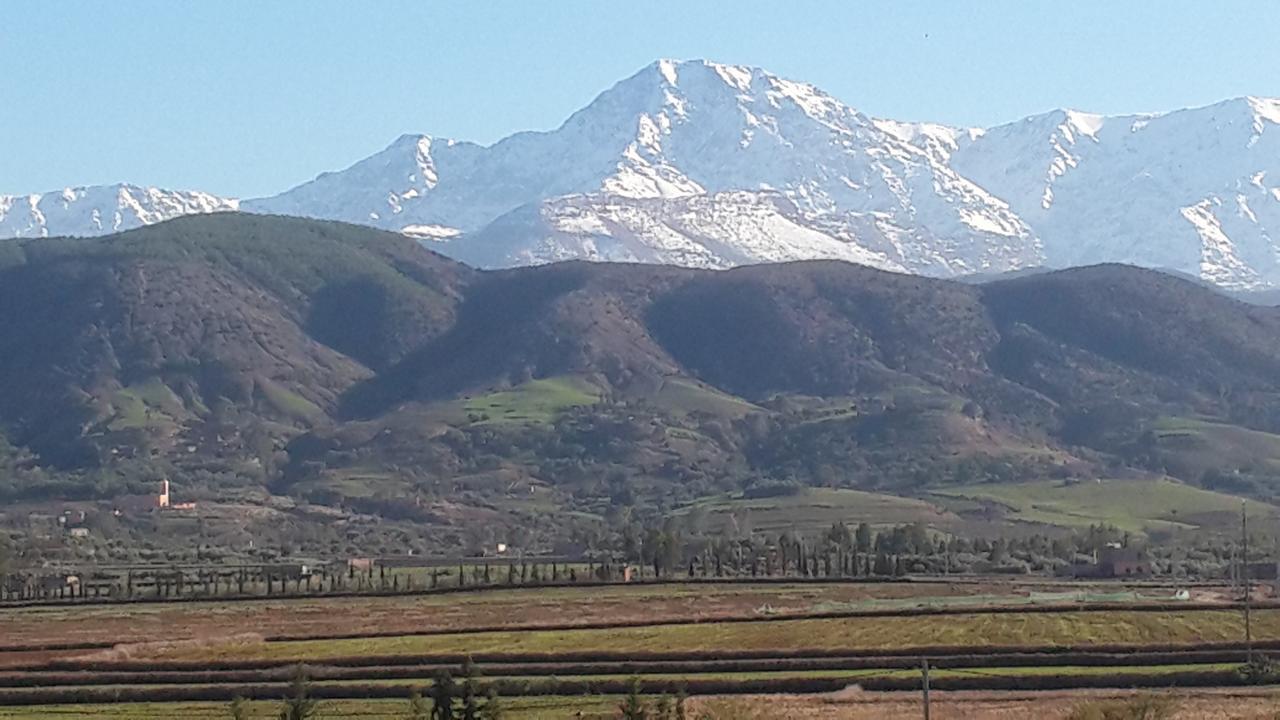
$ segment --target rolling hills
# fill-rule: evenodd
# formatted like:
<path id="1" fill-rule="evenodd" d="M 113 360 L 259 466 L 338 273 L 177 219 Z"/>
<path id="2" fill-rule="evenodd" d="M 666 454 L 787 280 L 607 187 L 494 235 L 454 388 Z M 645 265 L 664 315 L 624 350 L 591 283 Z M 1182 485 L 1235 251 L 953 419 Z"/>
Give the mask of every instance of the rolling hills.
<path id="1" fill-rule="evenodd" d="M 188 217 L 95 240 L 39 239 L 0 242 L 0 495 L 13 502 L 53 497 L 110 497 L 167 476 L 191 498 L 281 497 L 450 528 L 451 543 L 470 544 L 481 528 L 521 527 L 547 545 L 621 512 L 661 516 L 706 498 L 790 496 L 805 486 L 927 498 L 1000 499 L 986 485 L 1107 479 L 1180 483 L 1215 491 L 1272 500 L 1280 487 L 1280 310 L 1244 304 L 1180 277 L 1115 264 L 970 284 L 898 274 L 837 261 L 802 262 L 713 271 L 653 265 L 577 262 L 480 272 L 429 251 L 402 235 L 331 222 L 224 213 Z"/>

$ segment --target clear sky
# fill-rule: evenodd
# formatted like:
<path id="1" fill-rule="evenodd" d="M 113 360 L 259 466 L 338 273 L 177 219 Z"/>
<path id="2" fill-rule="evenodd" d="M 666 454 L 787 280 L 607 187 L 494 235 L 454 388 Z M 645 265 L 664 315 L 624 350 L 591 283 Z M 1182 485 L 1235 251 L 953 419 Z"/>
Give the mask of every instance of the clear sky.
<path id="1" fill-rule="evenodd" d="M 246 197 L 278 192 L 327 170 L 344 167 L 411 131 L 489 143 L 520 129 L 551 129 L 605 88 L 660 57 L 701 58 L 760 66 L 787 77 L 808 81 L 871 115 L 963 125 L 991 125 L 1060 106 L 1107 113 L 1165 110 L 1243 95 L 1280 96 L 1280 0 L 1076 0 L 1072 2 L 920 0 L 627 1 L 534 0 L 434 2 L 287 0 L 79 0 L 4 0 L 0 5 L 0 138 L 0 193 L 43 191 L 70 185 L 127 181 Z"/>

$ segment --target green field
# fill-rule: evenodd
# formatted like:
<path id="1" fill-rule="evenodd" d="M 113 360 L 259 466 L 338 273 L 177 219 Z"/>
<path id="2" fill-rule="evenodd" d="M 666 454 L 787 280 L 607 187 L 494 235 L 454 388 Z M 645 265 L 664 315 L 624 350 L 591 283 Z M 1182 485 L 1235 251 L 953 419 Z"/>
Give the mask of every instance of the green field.
<path id="1" fill-rule="evenodd" d="M 480 424 L 543 424 L 552 422 L 558 415 L 571 408 L 592 405 L 600 400 L 600 390 L 583 379 L 570 376 L 562 376 L 531 381 L 510 389 L 470 398 L 460 402 L 468 418 Z"/>
<path id="2" fill-rule="evenodd" d="M 936 490 L 933 494 L 938 497 L 991 503 L 1003 507 L 1009 520 L 1077 528 L 1103 522 L 1133 532 L 1162 529 L 1234 527 L 1239 522 L 1241 498 L 1198 488 L 1169 479 L 1067 481 L 1043 481 L 1006 484 L 982 484 Z M 1249 501 L 1247 505 L 1250 515 L 1260 519 L 1276 517 L 1277 509 L 1265 503 Z"/>
<path id="3" fill-rule="evenodd" d="M 757 532 L 776 533 L 787 530 L 810 534 L 827 530 L 833 523 L 843 522 L 850 526 L 864 522 L 876 525 L 892 525 L 919 522 L 936 526 L 950 524 L 959 518 L 933 504 L 916 499 L 849 489 L 807 488 L 794 495 L 775 497 L 747 499 L 738 494 L 712 497 L 677 510 L 675 515 L 690 517 L 696 514 L 703 516 L 708 530 L 719 533 L 732 528 L 748 528 Z"/>
<path id="4" fill-rule="evenodd" d="M 172 427 L 189 415 L 182 402 L 158 377 L 152 377 L 145 381 L 119 390 L 111 398 L 111 417 L 108 423 L 108 429 L 115 431 L 130 429 L 138 429 Z"/>
<path id="5" fill-rule="evenodd" d="M 325 414 L 320 407 L 303 397 L 289 390 L 281 385 L 266 379 L 258 379 L 257 384 L 258 389 L 269 404 L 281 413 L 300 420 L 306 420 Z"/>
<path id="6" fill-rule="evenodd" d="M 1207 419 L 1179 417 L 1163 417 L 1151 428 L 1161 455 L 1169 458 L 1188 475 L 1195 476 L 1209 469 L 1228 471 L 1232 469 L 1246 467 L 1265 472 L 1280 472 L 1280 436 Z"/>

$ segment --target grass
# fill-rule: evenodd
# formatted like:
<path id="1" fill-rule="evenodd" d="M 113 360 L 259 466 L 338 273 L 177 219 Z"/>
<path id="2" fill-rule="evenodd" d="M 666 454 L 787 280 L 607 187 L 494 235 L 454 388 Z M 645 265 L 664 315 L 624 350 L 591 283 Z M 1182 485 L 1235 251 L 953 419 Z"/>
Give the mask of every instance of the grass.
<path id="1" fill-rule="evenodd" d="M 659 407 L 687 413 L 692 412 L 703 412 L 722 417 L 737 418 L 762 409 L 735 396 L 682 379 L 670 378 L 663 380 L 661 386 L 651 399 Z"/>
<path id="2" fill-rule="evenodd" d="M 374 473 L 364 472 L 359 469 L 352 469 L 326 475 L 310 483 L 306 483 L 303 487 L 321 489 L 336 493 L 343 497 L 356 499 L 383 496 L 402 496 L 411 495 L 413 488 L 410 482 L 404 478 L 384 473 Z"/>
<path id="3" fill-rule="evenodd" d="M 55 705 L 20 707 L 0 707 L 0 720 L 47 720 L 51 718 L 78 720 L 85 718 L 112 720 L 169 720 L 175 718 L 230 718 L 229 704 L 218 702 L 184 702 L 180 703 L 127 703 L 84 705 Z M 560 697 L 535 697 L 503 698 L 504 717 L 513 720 L 555 720 L 579 717 L 599 718 L 612 717 L 618 699 L 600 696 Z M 407 700 L 323 700 L 319 702 L 316 720 L 359 718 L 363 720 L 401 720 L 409 715 Z M 273 720 L 278 717 L 279 703 L 271 701 L 246 702 L 250 718 L 257 720 Z"/>
<path id="4" fill-rule="evenodd" d="M 299 420 L 305 420 L 322 415 L 323 411 L 320 407 L 303 397 L 272 381 L 260 378 L 257 382 L 258 388 L 271 406 L 281 413 Z"/>
<path id="5" fill-rule="evenodd" d="M 1174 457 L 1191 472 L 1202 472 L 1207 469 L 1227 469 L 1235 467 L 1253 467 L 1261 470 L 1280 471 L 1280 436 L 1207 419 L 1180 417 L 1162 417 L 1151 427 L 1160 451 Z"/>
<path id="6" fill-rule="evenodd" d="M 853 526 L 864 521 L 875 525 L 890 525 L 917 522 L 929 524 L 949 523 L 957 518 L 937 506 L 921 500 L 849 489 L 807 488 L 795 495 L 765 498 L 746 499 L 737 494 L 712 497 L 677 510 L 676 515 L 687 517 L 695 513 L 704 513 L 708 530 L 719 531 L 732 527 L 748 527 L 757 532 L 774 533 L 790 529 L 805 533 L 822 532 L 838 521 Z"/>
<path id="7" fill-rule="evenodd" d="M 625 681 L 637 676 L 644 682 L 677 682 L 684 680 L 746 681 L 773 680 L 831 679 L 865 680 L 869 678 L 912 679 L 920 677 L 920 670 L 915 668 L 860 668 L 851 669 L 784 670 L 780 671 L 708 672 L 610 673 L 537 677 L 521 676 L 485 675 L 482 680 L 524 683 L 529 687 L 551 680 L 583 682 Z M 964 678 L 976 675 L 1013 678 L 1026 677 L 1090 677 L 1132 673 L 1153 676 L 1160 676 L 1193 672 L 1223 672 L 1238 669 L 1239 663 L 1195 663 L 1189 664 L 1110 666 L 1070 665 L 991 667 L 948 669 L 935 667 L 930 671 L 933 678 Z M 432 678 L 420 678 L 376 680 L 324 680 L 313 682 L 319 686 L 372 685 L 432 685 Z"/>
<path id="8" fill-rule="evenodd" d="M 153 377 L 143 382 L 121 389 L 112 396 L 111 403 L 113 414 L 107 428 L 114 431 L 170 426 L 187 414 L 182 402 L 158 377 Z"/>
<path id="9" fill-rule="evenodd" d="M 982 484 L 935 490 L 934 495 L 944 498 L 986 502 L 1004 506 L 1007 518 L 1020 521 L 1075 528 L 1101 523 L 1107 523 L 1131 532 L 1143 532 L 1148 530 L 1229 526 L 1238 521 L 1241 500 L 1237 497 L 1198 488 L 1171 480 L 1138 480 L 1134 479 L 1073 482 L 1046 481 L 1003 484 Z M 1248 501 L 1249 514 L 1256 516 L 1274 516 L 1277 508 L 1264 503 Z"/>
<path id="10" fill-rule="evenodd" d="M 530 381 L 509 390 L 500 391 L 462 401 L 465 413 L 480 424 L 548 424 L 568 409 L 595 404 L 600 400 L 600 390 L 579 377 L 561 376 Z"/>
<path id="11" fill-rule="evenodd" d="M 515 653 L 561 653 L 579 651 L 691 652 L 725 650 L 878 649 L 938 646 L 996 646 L 1191 643 L 1239 640 L 1244 634 L 1240 612 L 1226 611 L 1138 612 L 1118 610 L 1101 612 L 1069 612 L 1034 614 L 978 613 L 946 616 L 892 617 L 653 626 L 604 630 L 518 631 L 324 641 L 252 642 L 175 648 L 157 653 L 158 657 L 190 659 L 221 658 L 232 659 L 315 660 L 340 656 L 510 652 Z M 1256 639 L 1280 639 L 1280 610 L 1260 610 L 1253 615 L 1253 634 Z"/>

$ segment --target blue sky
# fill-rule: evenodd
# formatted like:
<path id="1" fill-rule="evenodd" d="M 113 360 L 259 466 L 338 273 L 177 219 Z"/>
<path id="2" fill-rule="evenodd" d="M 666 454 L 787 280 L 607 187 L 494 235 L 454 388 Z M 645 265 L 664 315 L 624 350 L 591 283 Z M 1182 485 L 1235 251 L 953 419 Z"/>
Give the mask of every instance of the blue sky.
<path id="1" fill-rule="evenodd" d="M 606 87 L 660 57 L 700 58 L 753 65 L 814 84 L 873 116 L 986 126 L 1060 106 L 1109 113 L 1163 110 L 1244 95 L 1280 96 L 1280 0 L 1203 0 L 1038 2 L 1034 0 L 765 2 L 516 0 L 488 2 L 193 1 L 155 0 L 6 0 L 0 8 L 0 62 L 5 79 L 0 106 L 0 193 L 42 191 L 70 185 L 125 181 L 248 197 L 273 193 L 377 151 L 407 131 L 490 143 L 515 130 L 552 128 Z"/>

